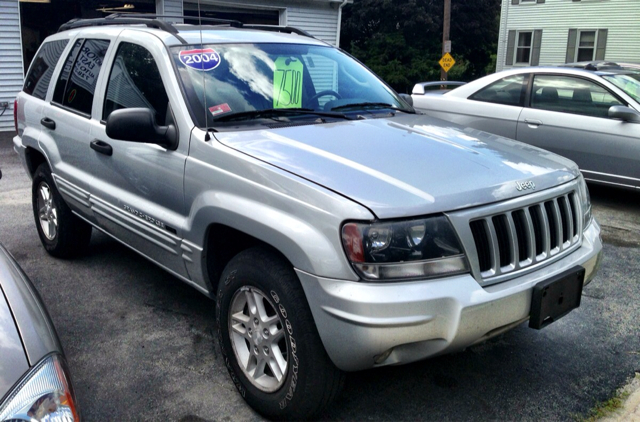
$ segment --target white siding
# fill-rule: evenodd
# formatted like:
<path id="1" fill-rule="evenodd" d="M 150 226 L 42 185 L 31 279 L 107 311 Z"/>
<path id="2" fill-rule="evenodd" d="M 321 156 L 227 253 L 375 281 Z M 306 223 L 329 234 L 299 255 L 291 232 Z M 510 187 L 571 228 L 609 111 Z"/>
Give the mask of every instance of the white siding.
<path id="1" fill-rule="evenodd" d="M 283 25 L 296 27 L 306 31 L 317 38 L 327 42 L 332 45 L 336 45 L 339 25 L 339 1 L 330 1 L 310 0 L 306 1 L 292 0 L 237 0 L 233 1 L 215 0 L 200 0 L 201 4 L 227 6 L 235 8 L 246 8 L 248 13 L 251 13 L 251 9 L 270 9 L 279 11 L 281 16 L 280 22 Z M 194 0 L 186 2 L 191 5 L 198 3 Z"/>
<path id="2" fill-rule="evenodd" d="M 183 16 L 183 0 L 156 0 L 156 10 L 158 14 L 162 15 L 166 15 Z M 170 22 L 182 23 L 182 19 L 177 19 L 167 18 L 166 20 Z"/>
<path id="3" fill-rule="evenodd" d="M 9 106 L 0 118 L 0 131 L 14 130 L 13 113 L 13 103 L 18 92 L 22 89 L 24 78 L 21 41 L 19 4 L 18 0 L 0 0 L 0 102 L 8 102 Z"/>
<path id="4" fill-rule="evenodd" d="M 337 7 L 331 8 L 328 3 L 323 7 L 314 6 L 310 5 L 305 7 L 301 6 L 287 8 L 287 25 L 299 28 L 308 32 L 312 35 L 335 46 L 336 44 L 339 23 L 338 20 L 339 12 Z"/>
<path id="5" fill-rule="evenodd" d="M 509 30 L 530 30 L 543 29 L 540 57 L 540 65 L 561 64 L 565 62 L 569 29 L 608 29 L 608 36 L 605 54 L 605 60 L 613 61 L 640 62 L 640 51 L 637 47 L 640 43 L 640 0 L 584 0 L 580 1 L 562 0 L 548 0 L 544 3 L 531 3 L 512 5 L 510 0 L 503 0 L 497 60 L 497 70 L 509 68 L 505 63 L 507 36 Z"/>

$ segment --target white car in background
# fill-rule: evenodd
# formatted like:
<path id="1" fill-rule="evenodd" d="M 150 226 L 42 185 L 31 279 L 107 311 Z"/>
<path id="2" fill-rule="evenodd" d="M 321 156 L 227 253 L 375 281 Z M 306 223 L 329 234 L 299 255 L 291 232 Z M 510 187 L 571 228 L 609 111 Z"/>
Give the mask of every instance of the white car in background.
<path id="1" fill-rule="evenodd" d="M 492 74 L 446 92 L 424 90 L 435 83 L 418 83 L 413 90 L 412 97 L 415 108 L 429 115 L 459 124 L 521 141 L 562 155 L 576 162 L 588 181 L 636 189 L 640 188 L 640 70 L 613 63 L 575 63 L 562 66 L 518 68 Z"/>

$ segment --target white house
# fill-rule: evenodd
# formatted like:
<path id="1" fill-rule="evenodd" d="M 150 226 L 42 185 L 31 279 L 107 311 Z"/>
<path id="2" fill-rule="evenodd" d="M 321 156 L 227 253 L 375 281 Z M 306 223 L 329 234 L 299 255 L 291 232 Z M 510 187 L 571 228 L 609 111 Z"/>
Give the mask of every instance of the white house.
<path id="1" fill-rule="evenodd" d="M 60 2 L 56 0 L 0 0 L 0 131 L 14 129 L 13 116 L 13 102 L 17 93 L 22 89 L 25 71 L 25 62 L 29 62 L 37 47 L 48 33 L 54 32 L 65 21 L 55 22 L 56 15 L 47 14 L 55 8 L 74 6 L 79 18 L 95 18 L 119 11 L 155 13 L 166 15 L 183 15 L 196 16 L 199 11 L 202 15 L 241 20 L 248 23 L 270 24 L 299 27 L 312 35 L 333 45 L 339 45 L 342 8 L 354 0 L 125 0 L 80 0 Z M 25 13 L 21 17 L 21 5 L 29 8 L 30 14 Z M 1 105 L 8 102 L 6 109 Z M 43 23 L 49 25 L 43 29 Z M 105 8 L 105 3 L 111 6 Z"/>
<path id="2" fill-rule="evenodd" d="M 540 65 L 553 65 L 581 61 L 601 60 L 640 63 L 640 51 L 637 47 L 640 43 L 640 0 L 502 0 L 499 41 L 497 56 L 497 71 L 517 66 Z"/>

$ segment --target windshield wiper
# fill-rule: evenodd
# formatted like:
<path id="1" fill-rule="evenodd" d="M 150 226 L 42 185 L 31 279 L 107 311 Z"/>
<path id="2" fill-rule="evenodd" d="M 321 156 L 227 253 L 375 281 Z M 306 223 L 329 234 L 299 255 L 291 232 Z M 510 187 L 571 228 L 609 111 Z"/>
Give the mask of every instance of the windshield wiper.
<path id="1" fill-rule="evenodd" d="M 224 115 L 214 120 L 217 122 L 251 119 L 256 118 L 267 118 L 294 115 L 314 115 L 322 117 L 328 117 L 339 118 L 349 120 L 353 120 L 355 119 L 342 113 L 334 112 L 314 111 L 316 110 L 305 108 L 284 108 L 282 109 L 272 109 L 254 110 Z"/>
<path id="2" fill-rule="evenodd" d="M 359 103 L 346 104 L 342 105 L 331 108 L 332 111 L 343 109 L 356 108 L 363 108 L 361 109 L 370 108 L 388 108 L 397 111 L 408 113 L 414 113 L 413 111 L 396 107 L 391 104 L 387 103 L 379 102 L 363 102 Z"/>

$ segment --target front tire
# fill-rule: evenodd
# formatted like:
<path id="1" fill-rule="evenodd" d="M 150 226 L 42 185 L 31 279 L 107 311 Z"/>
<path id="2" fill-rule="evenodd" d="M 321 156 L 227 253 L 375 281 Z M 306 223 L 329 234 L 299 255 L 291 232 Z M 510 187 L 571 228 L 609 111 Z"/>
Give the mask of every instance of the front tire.
<path id="1" fill-rule="evenodd" d="M 245 400 L 258 412 L 269 418 L 301 420 L 314 417 L 332 401 L 341 389 L 344 381 L 344 374 L 333 365 L 324 349 L 300 283 L 290 264 L 275 253 L 261 248 L 253 248 L 242 252 L 232 259 L 222 273 L 218 292 L 216 309 L 219 341 L 225 363 L 234 383 Z"/>
<path id="2" fill-rule="evenodd" d="M 37 230 L 42 244 L 47 252 L 53 256 L 61 258 L 67 258 L 75 256 L 82 252 L 89 243 L 92 229 L 91 225 L 74 215 L 57 190 L 50 170 L 47 164 L 41 164 L 37 169 L 34 175 L 32 187 L 32 206 Z"/>

